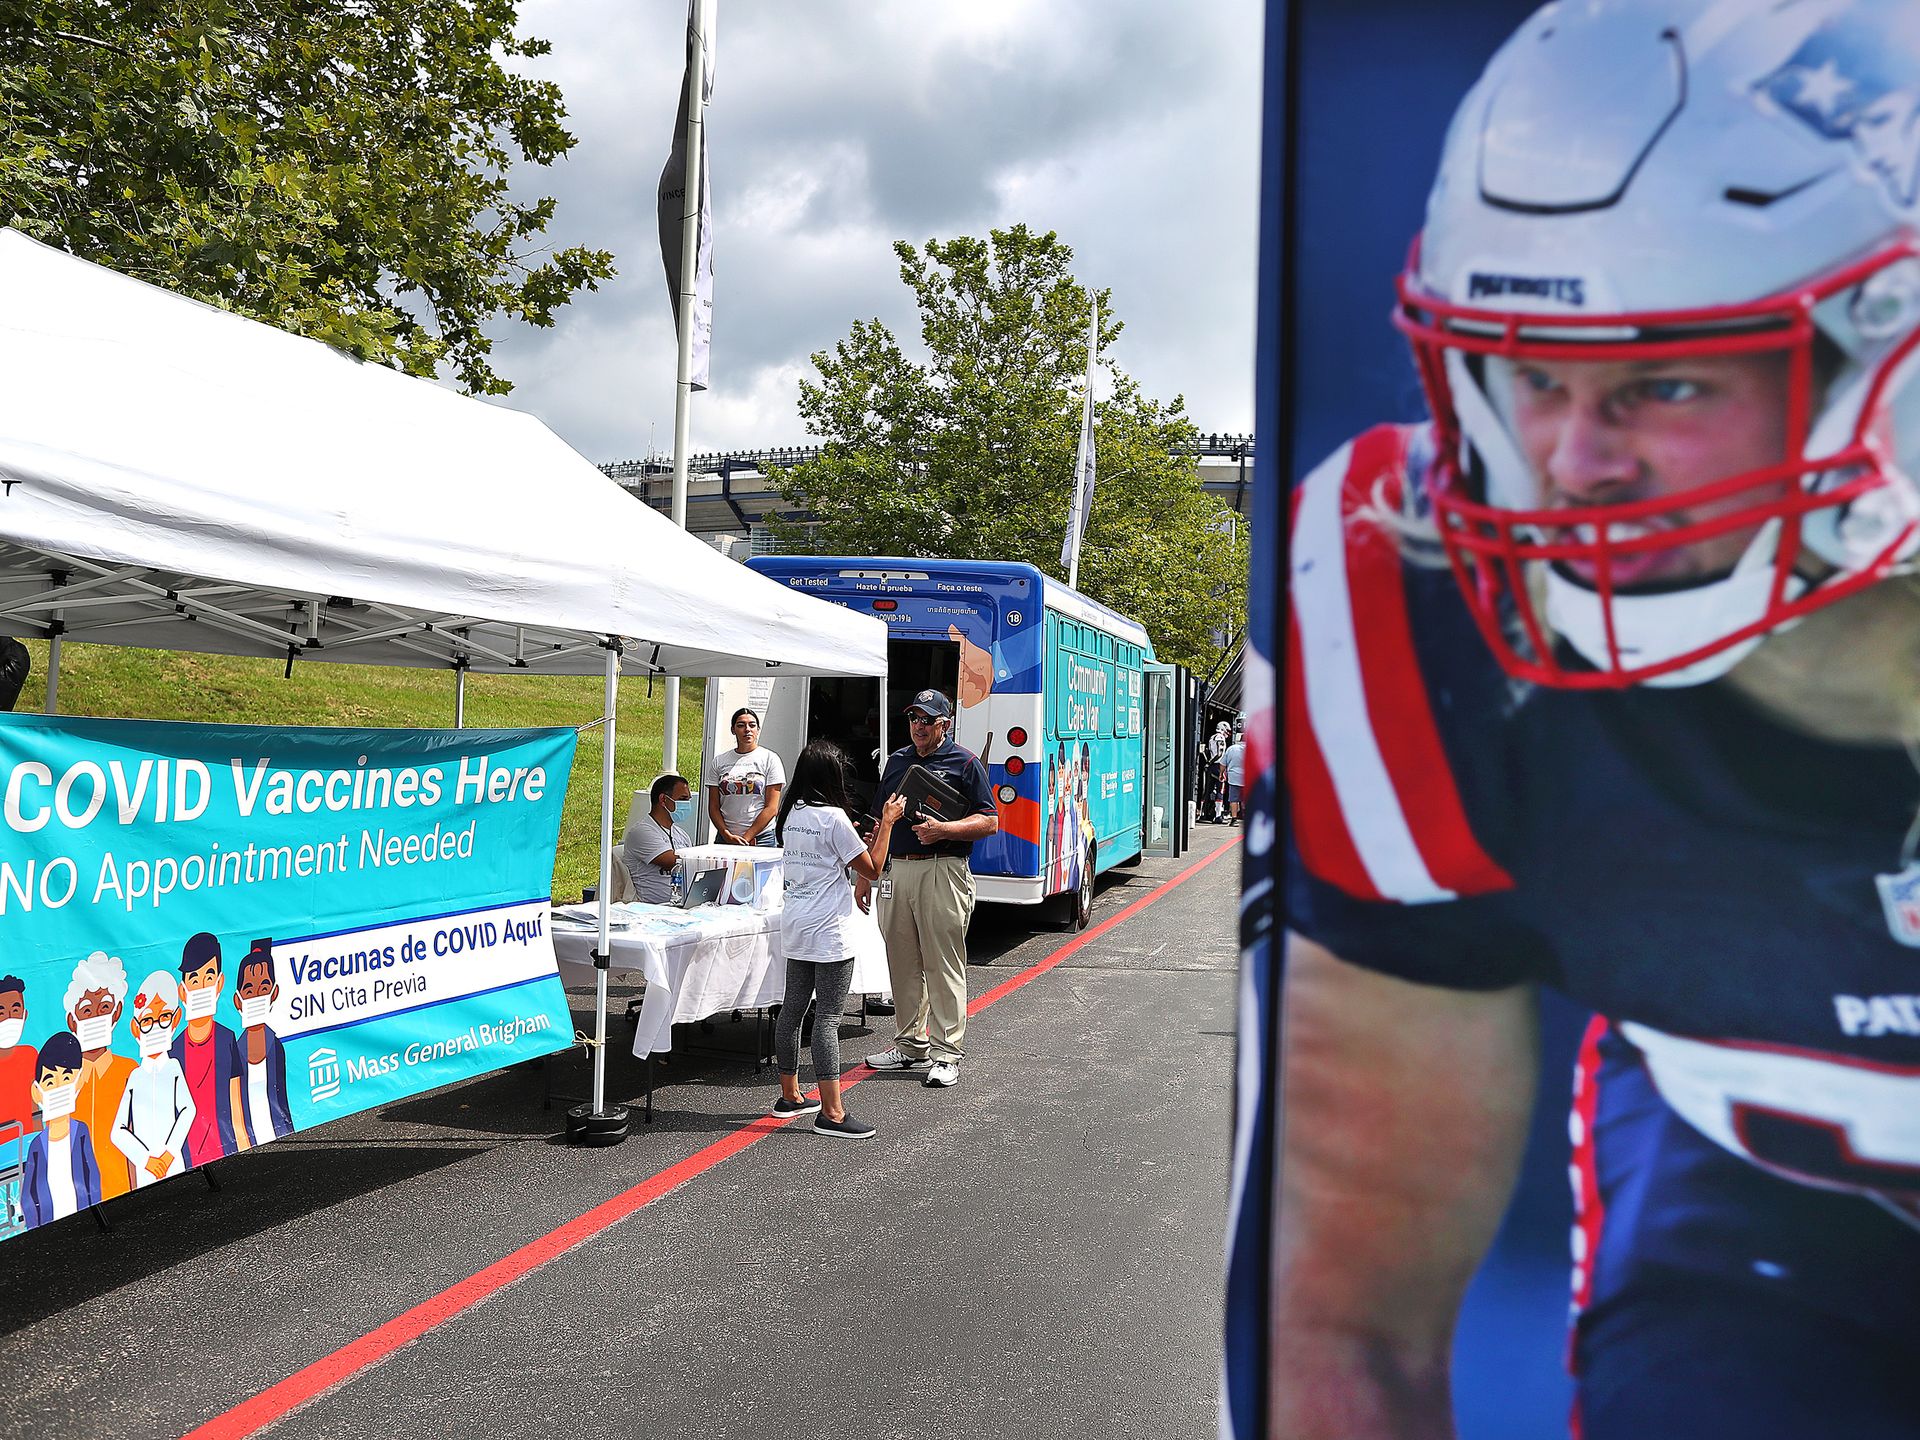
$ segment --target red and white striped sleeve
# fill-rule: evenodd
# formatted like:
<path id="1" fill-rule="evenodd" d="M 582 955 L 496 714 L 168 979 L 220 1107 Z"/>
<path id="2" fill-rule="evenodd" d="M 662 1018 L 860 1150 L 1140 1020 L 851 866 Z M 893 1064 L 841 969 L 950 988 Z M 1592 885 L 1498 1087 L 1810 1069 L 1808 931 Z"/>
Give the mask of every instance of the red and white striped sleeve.
<path id="1" fill-rule="evenodd" d="M 1441 737 L 1416 651 L 1399 538 L 1369 514 L 1376 502 L 1397 506 L 1406 478 L 1411 428 L 1381 425 L 1344 446 L 1303 480 L 1292 497 L 1291 594 L 1285 685 L 1285 750 L 1289 805 L 1298 855 L 1311 875 L 1358 899 L 1418 904 L 1512 888 L 1512 879 L 1484 850 L 1472 831 Z"/>

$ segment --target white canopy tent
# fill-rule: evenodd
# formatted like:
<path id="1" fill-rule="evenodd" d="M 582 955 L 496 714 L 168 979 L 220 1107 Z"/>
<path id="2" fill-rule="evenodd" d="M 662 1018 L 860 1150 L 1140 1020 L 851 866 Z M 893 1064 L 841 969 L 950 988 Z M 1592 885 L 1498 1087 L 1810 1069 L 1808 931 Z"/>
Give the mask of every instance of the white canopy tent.
<path id="1" fill-rule="evenodd" d="M 119 275 L 0 229 L 0 633 L 45 634 L 56 611 L 71 637 L 156 648 L 302 656 L 365 663 L 594 674 L 602 668 L 596 636 L 631 637 L 625 664 L 661 673 L 704 675 L 766 664 L 782 674 L 874 674 L 884 670 L 884 627 L 736 566 L 622 491 L 532 416 L 467 397 Z"/>
<path id="2" fill-rule="evenodd" d="M 177 650 L 484 671 L 606 675 L 601 876 L 603 956 L 611 858 L 614 696 L 620 668 L 663 674 L 880 675 L 886 667 L 884 624 L 797 593 L 727 560 L 621 490 L 532 416 L 472 399 L 126 277 L 0 229 L 0 634 L 52 637 L 56 651 L 60 638 Z M 595 1055 L 594 1114 L 604 1110 L 603 1046 Z M 604 1041 L 605 973 L 599 986 L 599 1037 Z"/>

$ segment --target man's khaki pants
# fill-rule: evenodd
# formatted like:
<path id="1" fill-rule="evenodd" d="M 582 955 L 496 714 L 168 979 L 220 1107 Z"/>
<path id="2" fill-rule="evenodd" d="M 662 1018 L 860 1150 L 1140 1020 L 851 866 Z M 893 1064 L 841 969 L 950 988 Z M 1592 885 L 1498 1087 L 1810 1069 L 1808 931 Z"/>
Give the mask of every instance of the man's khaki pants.
<path id="1" fill-rule="evenodd" d="M 885 941 L 897 1017 L 896 1047 L 911 1058 L 960 1059 L 967 1017 L 966 932 L 975 902 L 974 881 L 965 858 L 939 856 L 890 861 L 891 895 L 880 900 L 880 924 Z"/>

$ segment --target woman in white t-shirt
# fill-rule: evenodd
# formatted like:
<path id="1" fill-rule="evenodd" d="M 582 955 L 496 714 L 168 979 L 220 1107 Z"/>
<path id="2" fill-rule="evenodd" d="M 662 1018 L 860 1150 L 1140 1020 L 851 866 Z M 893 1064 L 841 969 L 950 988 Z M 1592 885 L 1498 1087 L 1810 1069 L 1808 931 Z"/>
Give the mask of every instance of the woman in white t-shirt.
<path id="1" fill-rule="evenodd" d="M 759 745 L 760 720 L 755 710 L 743 707 L 733 713 L 730 723 L 736 748 L 718 753 L 708 761 L 703 779 L 708 798 L 708 812 L 716 843 L 740 845 L 774 845 L 774 824 L 786 778 L 781 760 L 774 752 Z"/>
<path id="2" fill-rule="evenodd" d="M 858 904 L 848 870 L 870 882 L 877 879 L 888 853 L 891 828 L 904 812 L 905 802 L 898 794 L 886 800 L 870 843 L 862 842 L 850 818 L 849 761 L 833 742 L 818 739 L 803 749 L 774 827 L 783 852 L 782 943 L 787 965 L 786 992 L 776 1027 L 776 1052 L 782 1092 L 772 1112 L 783 1117 L 817 1112 L 815 1133 L 840 1138 L 869 1138 L 875 1130 L 847 1115 L 840 1094 L 839 1024 L 855 965 L 847 926 Z M 820 1099 L 803 1097 L 798 1078 L 798 1031 L 810 1000 L 817 1004 L 811 1046 Z"/>

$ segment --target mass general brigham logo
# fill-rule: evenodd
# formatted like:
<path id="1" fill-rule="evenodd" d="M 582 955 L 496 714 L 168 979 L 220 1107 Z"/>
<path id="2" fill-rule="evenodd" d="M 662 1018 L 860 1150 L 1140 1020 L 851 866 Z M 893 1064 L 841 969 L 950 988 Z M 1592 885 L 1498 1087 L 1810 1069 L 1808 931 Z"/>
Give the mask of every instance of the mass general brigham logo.
<path id="1" fill-rule="evenodd" d="M 341 1072 L 335 1051 L 330 1048 L 322 1048 L 312 1053 L 308 1060 L 308 1075 L 311 1099 L 316 1102 L 332 1098 L 339 1094 L 341 1086 Z"/>

